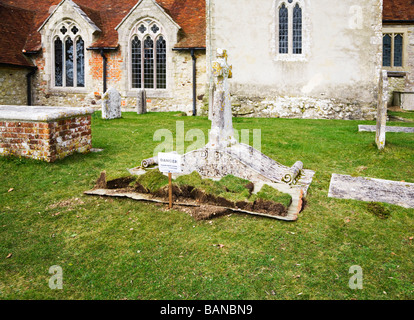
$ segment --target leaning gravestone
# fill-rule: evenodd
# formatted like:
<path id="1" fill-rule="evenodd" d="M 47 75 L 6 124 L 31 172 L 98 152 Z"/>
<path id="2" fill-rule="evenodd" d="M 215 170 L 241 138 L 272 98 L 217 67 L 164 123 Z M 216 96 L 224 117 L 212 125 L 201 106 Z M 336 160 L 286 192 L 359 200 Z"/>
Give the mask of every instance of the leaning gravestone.
<path id="1" fill-rule="evenodd" d="M 105 119 L 115 119 L 120 118 L 122 117 L 121 106 L 121 97 L 120 93 L 114 88 L 112 87 L 104 94 L 103 98 L 102 109 L 102 118 Z"/>
<path id="2" fill-rule="evenodd" d="M 140 90 L 138 91 L 137 102 L 137 114 L 143 114 L 147 113 L 147 107 L 146 102 L 147 104 L 146 91 L 144 90 Z"/>
<path id="3" fill-rule="evenodd" d="M 387 71 L 383 70 L 380 75 L 379 87 L 378 100 L 377 114 L 376 137 L 376 143 L 379 149 L 381 150 L 385 148 L 386 132 L 387 114 L 388 92 L 388 80 Z"/>

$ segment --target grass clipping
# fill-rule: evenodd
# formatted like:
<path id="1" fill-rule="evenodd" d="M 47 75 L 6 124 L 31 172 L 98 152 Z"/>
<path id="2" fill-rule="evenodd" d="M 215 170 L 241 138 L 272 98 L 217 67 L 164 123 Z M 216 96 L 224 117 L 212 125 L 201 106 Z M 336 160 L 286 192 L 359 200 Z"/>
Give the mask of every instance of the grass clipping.
<path id="1" fill-rule="evenodd" d="M 201 220 L 223 215 L 228 213 L 227 208 L 233 208 L 253 212 L 263 213 L 276 216 L 286 216 L 289 207 L 292 201 L 292 197 L 288 194 L 283 193 L 265 184 L 257 194 L 253 194 L 254 184 L 250 181 L 229 175 L 218 181 L 207 179 L 203 179 L 196 171 L 188 175 L 181 176 L 174 180 L 172 186 L 173 202 L 186 203 L 195 203 L 200 206 L 195 209 L 190 207 L 182 209 L 193 216 L 197 219 Z M 164 200 L 168 200 L 168 178 L 158 170 L 149 170 L 146 174 L 137 177 L 134 183 L 129 182 L 129 186 L 133 188 L 133 191 L 146 194 L 150 194 L 156 198 L 160 198 Z"/>

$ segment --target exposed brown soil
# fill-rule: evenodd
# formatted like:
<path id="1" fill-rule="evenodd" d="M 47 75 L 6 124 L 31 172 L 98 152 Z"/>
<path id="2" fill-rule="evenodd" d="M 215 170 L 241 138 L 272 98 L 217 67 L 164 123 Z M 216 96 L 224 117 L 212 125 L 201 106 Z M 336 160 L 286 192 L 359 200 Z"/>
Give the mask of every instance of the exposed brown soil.
<path id="1" fill-rule="evenodd" d="M 116 189 L 127 188 L 129 185 L 133 180 L 133 178 L 131 177 L 124 177 L 116 179 L 108 181 L 107 180 L 106 187 L 108 189 Z"/>
<path id="2" fill-rule="evenodd" d="M 173 203 L 179 203 L 183 205 L 173 207 L 174 209 L 183 211 L 191 215 L 195 220 L 206 220 L 227 215 L 233 212 L 229 208 L 252 212 L 268 214 L 269 215 L 287 217 L 287 208 L 281 204 L 276 202 L 259 199 L 253 202 L 243 201 L 234 202 L 224 198 L 209 194 L 202 190 L 189 185 L 179 186 L 173 183 L 172 188 Z M 102 172 L 100 177 L 97 181 L 96 185 L 94 189 L 112 189 L 124 190 L 148 195 L 154 198 L 165 202 L 169 202 L 169 185 L 165 186 L 156 192 L 152 193 L 137 181 L 132 189 L 129 184 L 133 181 L 133 177 L 125 177 L 112 180 L 106 182 L 106 172 Z M 254 183 L 249 183 L 246 187 L 251 194 L 254 188 Z"/>
<path id="3" fill-rule="evenodd" d="M 186 211 L 193 213 L 191 215 L 197 219 L 208 219 L 229 213 L 228 208 L 238 209 L 246 211 L 261 213 L 277 216 L 287 216 L 287 208 L 281 204 L 276 202 L 259 199 L 253 202 L 243 201 L 234 202 L 224 198 L 207 193 L 200 189 L 198 189 L 188 185 L 180 186 L 173 184 L 172 187 L 172 192 L 173 202 L 180 203 L 188 203 L 192 202 L 200 206 L 195 209 L 187 208 Z M 169 189 L 168 185 L 154 193 L 150 193 L 147 189 L 138 182 L 134 186 L 134 191 L 139 193 L 150 194 L 156 198 L 160 198 L 165 201 L 168 201 L 169 197 Z M 253 190 L 254 186 L 250 188 Z"/>

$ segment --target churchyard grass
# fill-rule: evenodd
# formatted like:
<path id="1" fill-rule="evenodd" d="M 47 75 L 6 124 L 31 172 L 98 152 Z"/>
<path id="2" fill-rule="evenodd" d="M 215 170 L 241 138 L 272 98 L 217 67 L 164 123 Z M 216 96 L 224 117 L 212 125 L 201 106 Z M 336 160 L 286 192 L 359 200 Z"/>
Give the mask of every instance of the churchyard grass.
<path id="1" fill-rule="evenodd" d="M 51 164 L 33 160 L 14 158 L 0 158 L 0 299 L 306 299 L 414 299 L 414 210 L 391 205 L 327 198 L 331 173 L 414 182 L 414 134 L 387 133 L 386 149 L 379 152 L 375 145 L 375 133 L 358 133 L 358 124 L 376 124 L 371 121 L 308 120 L 239 118 L 232 120 L 236 129 L 262 129 L 262 152 L 288 167 L 301 159 L 305 168 L 315 170 L 316 174 L 309 190 L 306 207 L 296 222 L 286 222 L 254 216 L 234 214 L 209 221 L 195 221 L 186 214 L 175 210 L 166 211 L 164 207 L 131 200 L 86 196 L 82 193 L 92 188 L 101 171 L 106 169 L 109 179 L 128 175 L 126 169 L 138 166 L 142 159 L 151 157 L 154 149 L 160 142 L 152 141 L 156 129 L 168 129 L 175 133 L 176 121 L 185 121 L 185 131 L 199 127 L 207 134 L 210 124 L 206 117 L 175 117 L 170 113 L 151 113 L 143 115 L 124 113 L 122 119 L 102 120 L 98 112 L 92 119 L 93 147 L 105 149 L 102 153 L 77 154 Z M 63 273 L 63 290 L 49 289 L 50 266 L 61 266 Z M 363 269 L 363 289 L 351 289 L 349 268 L 356 265 Z M 413 113 L 392 113 L 402 117 L 413 118 Z M 372 208 L 379 207 L 388 214 L 375 214 Z M 403 124 L 391 121 L 390 126 Z M 403 123 L 413 127 L 414 123 Z"/>

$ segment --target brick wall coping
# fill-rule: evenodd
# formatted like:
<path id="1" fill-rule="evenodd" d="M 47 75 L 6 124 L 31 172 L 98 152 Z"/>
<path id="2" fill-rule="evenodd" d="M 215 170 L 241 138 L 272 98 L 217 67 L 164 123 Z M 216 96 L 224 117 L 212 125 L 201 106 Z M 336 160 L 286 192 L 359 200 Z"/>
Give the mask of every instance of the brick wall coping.
<path id="1" fill-rule="evenodd" d="M 43 122 L 47 122 L 67 118 L 92 114 L 95 110 L 94 108 L 86 107 L 54 107 L 32 106 L 22 106 L 4 105 L 0 105 L 0 120 L 17 120 L 26 121 Z"/>

